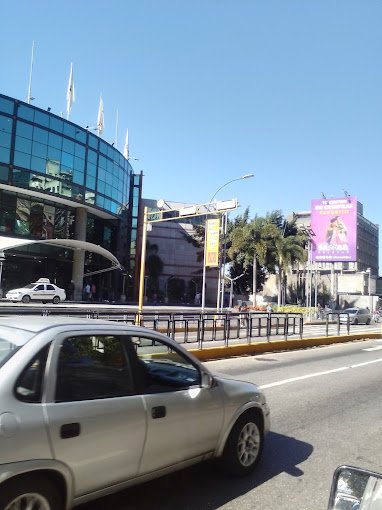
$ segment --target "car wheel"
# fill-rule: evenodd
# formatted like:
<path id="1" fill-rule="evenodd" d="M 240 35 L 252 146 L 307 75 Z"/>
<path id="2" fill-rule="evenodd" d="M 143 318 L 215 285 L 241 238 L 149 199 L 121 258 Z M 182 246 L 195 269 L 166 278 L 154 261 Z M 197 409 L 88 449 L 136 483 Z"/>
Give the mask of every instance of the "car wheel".
<path id="1" fill-rule="evenodd" d="M 354 325 L 357 325 L 358 324 L 358 320 L 356 317 L 353 322 Z"/>
<path id="2" fill-rule="evenodd" d="M 226 443 L 221 461 L 224 468 L 231 473 L 238 476 L 243 476 L 253 471 L 259 460 L 262 452 L 263 444 L 263 432 L 258 419 L 254 412 L 248 412 L 239 417 L 232 429 Z"/>
<path id="3" fill-rule="evenodd" d="M 54 298 L 52 300 L 53 304 L 57 304 L 61 301 L 60 300 L 59 296 L 54 296 Z"/>
<path id="4" fill-rule="evenodd" d="M 32 510 L 64 510 L 64 505 L 62 496 L 55 486 L 47 480 L 32 475 L 28 479 L 24 478 L 12 480 L 1 485 L 0 506 L 1 510 L 17 510 L 34 508 Z"/>
<path id="5" fill-rule="evenodd" d="M 366 322 L 366 325 L 369 325 L 371 323 L 371 319 L 369 317 Z"/>
<path id="6" fill-rule="evenodd" d="M 31 300 L 30 296 L 28 295 L 24 295 L 22 298 L 22 302 L 25 304 L 29 303 Z"/>

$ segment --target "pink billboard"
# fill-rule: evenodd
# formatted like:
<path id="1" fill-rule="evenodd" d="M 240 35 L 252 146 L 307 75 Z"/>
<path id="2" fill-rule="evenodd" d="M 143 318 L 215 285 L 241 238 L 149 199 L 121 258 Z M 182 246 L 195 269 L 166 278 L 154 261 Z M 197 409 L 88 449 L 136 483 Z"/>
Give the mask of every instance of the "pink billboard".
<path id="1" fill-rule="evenodd" d="M 356 197 L 346 197 L 335 199 L 318 199 L 312 200 L 311 213 L 311 228 L 315 235 L 312 237 L 312 260 L 317 262 L 356 261 L 356 242 L 357 220 L 357 201 Z"/>

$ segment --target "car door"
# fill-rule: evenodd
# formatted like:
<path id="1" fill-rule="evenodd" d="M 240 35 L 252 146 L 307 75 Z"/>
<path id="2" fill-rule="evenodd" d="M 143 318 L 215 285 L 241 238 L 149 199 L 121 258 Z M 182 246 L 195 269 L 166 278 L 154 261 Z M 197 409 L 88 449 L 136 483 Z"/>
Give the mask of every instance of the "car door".
<path id="1" fill-rule="evenodd" d="M 47 421 L 54 457 L 69 467 L 75 480 L 75 497 L 134 477 L 138 471 L 146 435 L 146 413 L 142 396 L 135 394 L 133 378 L 124 347 L 123 337 L 98 333 L 93 335 L 73 334 L 69 337 L 60 337 L 56 342 L 49 378 L 50 392 L 47 396 L 46 411 Z"/>
<path id="2" fill-rule="evenodd" d="M 46 300 L 52 300 L 56 293 L 55 287 L 51 284 L 46 284 L 46 288 L 45 295 Z"/>
<path id="3" fill-rule="evenodd" d="M 141 465 L 140 474 L 168 466 L 212 452 L 216 447 L 223 421 L 223 398 L 220 387 L 216 385 L 207 388 L 201 386 L 201 368 L 187 354 L 170 347 L 164 342 L 141 336 L 136 336 L 131 338 L 136 347 L 136 355 L 144 373 L 143 377 L 144 381 L 141 392 L 144 397 L 148 415 L 147 436 Z"/>
<path id="4" fill-rule="evenodd" d="M 31 299 L 36 300 L 43 300 L 45 297 L 46 292 L 45 289 L 45 284 L 37 284 L 31 291 Z"/>

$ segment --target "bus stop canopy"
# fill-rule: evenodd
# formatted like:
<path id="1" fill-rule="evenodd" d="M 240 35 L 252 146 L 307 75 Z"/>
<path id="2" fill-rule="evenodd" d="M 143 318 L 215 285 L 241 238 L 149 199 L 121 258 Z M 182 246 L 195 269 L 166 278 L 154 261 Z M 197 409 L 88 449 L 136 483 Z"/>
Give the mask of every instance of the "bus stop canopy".
<path id="1" fill-rule="evenodd" d="M 124 269 L 116 257 L 110 252 L 104 248 L 98 245 L 84 241 L 69 239 L 55 239 L 37 240 L 23 239 L 0 236 L 0 251 L 4 252 L 9 249 L 20 248 L 35 244 L 41 244 L 65 248 L 73 250 L 82 250 L 92 252 L 103 256 L 111 262 L 111 267 L 106 270 Z"/>

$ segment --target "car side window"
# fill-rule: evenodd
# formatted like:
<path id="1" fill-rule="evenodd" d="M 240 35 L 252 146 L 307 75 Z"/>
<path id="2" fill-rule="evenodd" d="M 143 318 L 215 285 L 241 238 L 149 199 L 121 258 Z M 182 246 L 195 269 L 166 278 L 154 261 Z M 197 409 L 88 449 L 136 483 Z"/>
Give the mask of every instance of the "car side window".
<path id="1" fill-rule="evenodd" d="M 42 284 L 40 284 L 36 286 L 34 290 L 37 291 L 43 291 L 44 289 L 44 285 Z"/>
<path id="2" fill-rule="evenodd" d="M 187 389 L 196 385 L 200 385 L 201 377 L 199 369 L 188 357 L 158 340 L 153 340 L 148 338 L 135 336 L 130 338 L 135 348 L 136 355 L 144 373 L 144 387 L 143 392 L 148 393 L 157 393 L 177 391 Z"/>
<path id="3" fill-rule="evenodd" d="M 64 402 L 114 398 L 134 394 L 131 372 L 123 345 L 123 337 L 97 335 L 95 336 L 82 336 L 67 338 L 62 343 L 58 359 L 55 402 Z"/>
<path id="4" fill-rule="evenodd" d="M 48 345 L 38 353 L 24 369 L 17 380 L 15 387 L 15 394 L 18 400 L 30 403 L 40 403 L 42 399 L 42 395 L 43 379 L 45 371 L 47 357 L 50 345 Z"/>
<path id="5" fill-rule="evenodd" d="M 53 290 L 54 292 L 55 288 L 52 286 L 54 285 L 47 285 L 46 288 L 48 290 Z"/>

